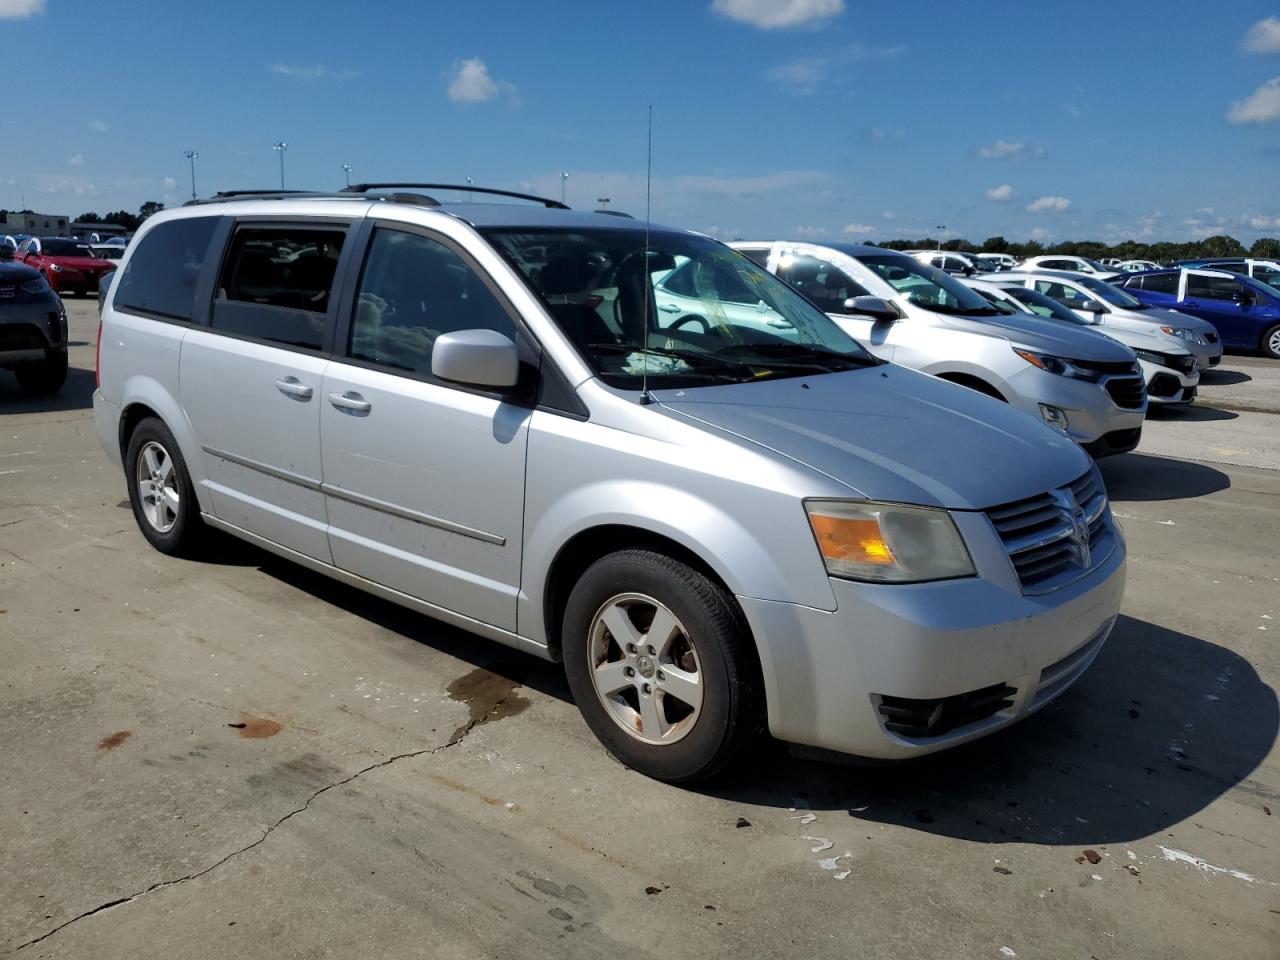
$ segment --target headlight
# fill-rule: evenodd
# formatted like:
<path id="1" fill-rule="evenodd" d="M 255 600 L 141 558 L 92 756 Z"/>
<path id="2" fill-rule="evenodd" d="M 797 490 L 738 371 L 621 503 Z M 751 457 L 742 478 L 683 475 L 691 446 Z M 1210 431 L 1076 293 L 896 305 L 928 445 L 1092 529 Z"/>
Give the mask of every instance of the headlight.
<path id="1" fill-rule="evenodd" d="M 49 290 L 47 282 L 43 277 L 38 277 L 24 282 L 19 286 L 23 292 L 31 294 L 38 294 L 46 292 Z"/>
<path id="2" fill-rule="evenodd" d="M 1203 344 L 1205 342 L 1202 336 L 1191 329 L 1168 326 L 1163 326 L 1159 329 L 1166 334 L 1180 338 L 1192 343 Z"/>
<path id="3" fill-rule="evenodd" d="M 1101 372 L 1084 369 L 1070 360 L 1054 356 L 1040 354 L 1014 347 L 1014 352 L 1023 359 L 1034 366 L 1045 371 L 1070 378 L 1092 382 L 1098 382 L 1101 378 Z"/>
<path id="4" fill-rule="evenodd" d="M 55 273 L 63 271 L 63 267 L 56 263 L 48 263 L 48 269 Z"/>
<path id="5" fill-rule="evenodd" d="M 805 503 L 811 526 L 828 572 L 831 576 L 873 582 L 909 583 L 972 576 L 975 571 L 965 545 L 949 513 L 940 509 L 863 501 L 813 500 Z"/>

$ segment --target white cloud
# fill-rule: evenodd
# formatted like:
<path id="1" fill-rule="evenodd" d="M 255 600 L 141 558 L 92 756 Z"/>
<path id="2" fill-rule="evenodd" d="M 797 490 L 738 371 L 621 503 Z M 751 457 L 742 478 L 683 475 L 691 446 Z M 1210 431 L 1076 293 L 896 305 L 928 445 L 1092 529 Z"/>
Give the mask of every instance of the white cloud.
<path id="1" fill-rule="evenodd" d="M 844 0 L 713 0 L 712 9 L 729 19 L 766 29 L 795 27 L 841 14 L 844 9 Z"/>
<path id="2" fill-rule="evenodd" d="M 334 70 L 324 64 L 298 65 L 285 64 L 276 62 L 270 66 L 270 72 L 276 75 L 305 80 L 311 80 L 323 78 L 330 78 L 340 80 L 350 79 L 359 76 L 358 72 L 350 69 Z"/>
<path id="3" fill-rule="evenodd" d="M 985 159 L 999 160 L 1004 159 L 1017 159 L 1028 155 L 1037 159 L 1041 159 L 1047 156 L 1047 149 L 1041 145 L 1031 145 L 1021 142 L 1015 142 L 999 139 L 990 145 L 978 149 L 978 156 Z"/>
<path id="4" fill-rule="evenodd" d="M 447 91 L 449 99 L 456 102 L 477 103 L 490 101 L 499 94 L 499 85 L 490 75 L 487 67 L 480 58 L 471 58 L 455 62 L 451 72 L 451 79 Z"/>
<path id="5" fill-rule="evenodd" d="M 162 181 L 162 189 L 167 192 L 170 192 L 176 189 L 177 183 L 176 178 L 165 176 Z"/>
<path id="6" fill-rule="evenodd" d="M 67 165 L 75 167 L 79 167 L 84 165 L 84 156 L 80 152 L 67 159 Z"/>
<path id="7" fill-rule="evenodd" d="M 812 95 L 822 85 L 826 77 L 829 60 L 823 57 L 802 57 L 769 69 L 764 74 L 765 78 L 786 91 L 800 95 Z"/>
<path id="8" fill-rule="evenodd" d="M 1280 228 L 1280 216 L 1273 217 L 1261 216 L 1249 216 L 1249 225 L 1254 228 L 1259 230 Z"/>
<path id="9" fill-rule="evenodd" d="M 1267 17 L 1254 24 L 1245 35 L 1243 45 L 1246 50 L 1255 53 L 1280 53 L 1280 18 L 1274 17 Z"/>
<path id="10" fill-rule="evenodd" d="M 869 143 L 881 144 L 890 141 L 902 141 L 905 137 L 905 130 L 898 128 L 892 129 L 888 129 L 877 127 L 870 127 L 864 133 L 864 137 Z"/>
<path id="11" fill-rule="evenodd" d="M 1021 156 L 1025 153 L 1026 145 L 1020 142 L 1010 142 L 1002 140 L 997 140 L 991 146 L 980 148 L 978 152 L 979 156 L 986 159 L 1002 159 Z"/>
<path id="12" fill-rule="evenodd" d="M 996 202 L 1007 202 L 1013 199 L 1014 191 L 1011 185 L 1006 182 L 995 187 L 988 189 L 984 192 L 987 199 Z"/>
<path id="13" fill-rule="evenodd" d="M 876 232 L 876 228 L 865 224 L 851 223 L 845 225 L 842 230 L 843 234 L 849 236 L 865 236 L 870 235 Z"/>
<path id="14" fill-rule="evenodd" d="M 891 211 L 885 211 L 882 215 L 883 219 L 892 221 L 896 219 L 897 216 L 895 212 Z"/>
<path id="15" fill-rule="evenodd" d="M 1030 239 L 1042 242 L 1052 237 L 1052 233 L 1044 228 L 1036 227 L 1030 233 Z"/>
<path id="16" fill-rule="evenodd" d="M 1261 86 L 1246 98 L 1233 104 L 1228 113 L 1228 119 L 1232 124 L 1263 123 L 1274 122 L 1280 119 L 1280 77 L 1276 77 Z"/>
<path id="17" fill-rule="evenodd" d="M 104 133 L 108 131 L 108 127 L 106 123 L 99 119 L 90 122 L 88 127 L 95 132 Z"/>
<path id="18" fill-rule="evenodd" d="M 1060 213 L 1064 212 L 1071 207 L 1072 201 L 1068 198 L 1058 196 L 1046 195 L 1038 198 L 1026 206 L 1026 210 L 1030 212 L 1049 212 Z"/>
<path id="19" fill-rule="evenodd" d="M 824 228 L 813 226 L 800 226 L 792 228 L 790 232 L 792 236 L 804 239 L 817 239 L 825 236 L 828 231 Z"/>
<path id="20" fill-rule="evenodd" d="M 0 19 L 24 19 L 42 13 L 45 5 L 45 0 L 0 0 Z"/>
<path id="21" fill-rule="evenodd" d="M 37 182 L 37 189 L 40 193 L 72 195 L 79 197 L 93 197 L 98 195 L 98 189 L 95 183 L 82 177 L 47 175 L 40 175 Z"/>

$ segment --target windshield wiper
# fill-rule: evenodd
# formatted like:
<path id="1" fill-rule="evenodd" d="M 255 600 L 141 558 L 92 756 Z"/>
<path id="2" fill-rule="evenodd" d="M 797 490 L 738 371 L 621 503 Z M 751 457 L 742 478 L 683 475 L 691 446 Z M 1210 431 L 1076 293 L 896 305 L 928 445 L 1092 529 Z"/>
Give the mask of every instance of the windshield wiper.
<path id="1" fill-rule="evenodd" d="M 870 355 L 849 355 L 823 348 L 791 343 L 772 344 L 737 344 L 724 348 L 722 352 L 736 355 L 752 353 L 761 358 L 760 364 L 783 367 L 836 370 L 879 365 L 884 362 Z M 792 358 L 799 362 L 775 363 L 778 358 Z M 744 358 L 745 363 L 756 363 L 749 358 Z M 807 358 L 810 362 L 803 362 Z"/>

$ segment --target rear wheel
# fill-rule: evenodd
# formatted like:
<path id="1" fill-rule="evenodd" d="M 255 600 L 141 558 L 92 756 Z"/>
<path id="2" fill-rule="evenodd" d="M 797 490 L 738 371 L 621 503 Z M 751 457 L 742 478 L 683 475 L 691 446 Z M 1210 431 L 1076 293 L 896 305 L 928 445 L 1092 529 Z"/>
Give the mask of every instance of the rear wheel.
<path id="1" fill-rule="evenodd" d="M 146 418 L 139 423 L 130 438 L 125 457 L 125 467 L 130 501 L 136 521 L 144 537 L 158 550 L 167 554 L 191 555 L 201 544 L 205 530 L 187 468 L 176 441 L 164 423 L 156 418 Z"/>
<path id="2" fill-rule="evenodd" d="M 14 372 L 23 393 L 30 396 L 54 394 L 65 384 L 68 372 L 68 357 L 64 351 L 46 357 L 43 362 L 17 367 Z"/>
<path id="3" fill-rule="evenodd" d="M 1280 324 L 1276 324 L 1269 328 L 1262 336 L 1260 344 L 1263 352 L 1270 357 L 1274 359 L 1280 359 Z"/>
<path id="4" fill-rule="evenodd" d="M 583 574 L 571 593 L 563 620 L 562 646 L 566 672 L 576 703 L 594 734 L 618 760 L 641 773 L 670 783 L 704 780 L 721 771 L 760 730 L 763 698 L 750 639 L 732 598 L 702 573 L 671 557 L 649 550 L 623 550 L 600 559 Z"/>

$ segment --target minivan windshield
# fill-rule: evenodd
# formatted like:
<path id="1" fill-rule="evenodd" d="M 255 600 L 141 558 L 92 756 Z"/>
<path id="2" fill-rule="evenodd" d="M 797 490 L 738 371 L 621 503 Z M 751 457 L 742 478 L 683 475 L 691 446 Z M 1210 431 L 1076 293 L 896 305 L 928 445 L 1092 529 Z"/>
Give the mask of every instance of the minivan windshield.
<path id="1" fill-rule="evenodd" d="M 1107 282 L 1088 277 L 1074 277 L 1071 281 L 1088 290 L 1106 303 L 1129 310 L 1147 310 L 1149 306 L 1121 289 Z"/>
<path id="2" fill-rule="evenodd" d="M 487 239 L 517 269 L 591 368 L 605 383 L 623 389 L 640 389 L 645 379 L 652 388 L 703 386 L 846 371 L 880 363 L 799 293 L 746 257 L 707 237 L 663 231 L 646 235 L 644 229 L 595 229 L 494 228 L 483 231 Z"/>
<path id="3" fill-rule="evenodd" d="M 909 302 L 929 311 L 964 316 L 992 316 L 1001 313 L 983 297 L 942 271 L 906 256 L 888 254 L 884 255 L 859 255 L 856 259 L 874 272 Z"/>

